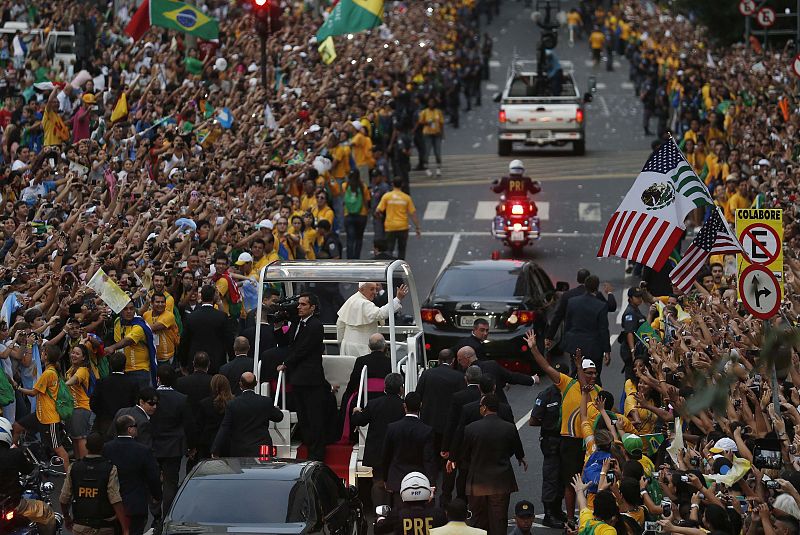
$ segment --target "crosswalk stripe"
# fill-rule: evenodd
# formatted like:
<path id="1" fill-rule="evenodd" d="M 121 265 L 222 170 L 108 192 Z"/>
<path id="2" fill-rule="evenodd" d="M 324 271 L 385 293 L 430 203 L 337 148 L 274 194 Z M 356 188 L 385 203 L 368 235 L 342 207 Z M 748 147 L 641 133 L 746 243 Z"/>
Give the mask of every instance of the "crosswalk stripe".
<path id="1" fill-rule="evenodd" d="M 593 222 L 599 222 L 602 218 L 600 202 L 580 202 L 578 205 L 578 216 L 580 221 Z"/>
<path id="2" fill-rule="evenodd" d="M 536 205 L 538 209 L 538 216 L 541 221 L 548 221 L 549 219 L 550 205 L 549 201 L 536 201 Z"/>
<path id="3" fill-rule="evenodd" d="M 498 60 L 490 60 L 489 63 L 489 67 L 492 68 L 497 68 L 501 67 L 501 62 Z"/>
<path id="4" fill-rule="evenodd" d="M 429 201 L 426 207 L 423 217 L 424 220 L 444 220 L 449 206 L 449 201 Z"/>
<path id="5" fill-rule="evenodd" d="M 476 208 L 474 219 L 479 220 L 490 220 L 494 218 L 496 214 L 495 208 L 498 201 L 491 200 L 493 201 L 479 201 Z"/>
<path id="6" fill-rule="evenodd" d="M 634 84 L 633 83 L 629 81 L 626 81 L 621 83 L 621 88 L 624 90 L 629 90 L 634 88 Z"/>

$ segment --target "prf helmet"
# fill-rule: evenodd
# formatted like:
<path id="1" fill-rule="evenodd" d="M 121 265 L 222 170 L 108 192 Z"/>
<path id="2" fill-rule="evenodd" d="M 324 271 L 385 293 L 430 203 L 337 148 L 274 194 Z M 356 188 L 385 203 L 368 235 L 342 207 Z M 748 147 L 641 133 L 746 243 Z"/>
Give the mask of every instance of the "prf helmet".
<path id="1" fill-rule="evenodd" d="M 403 502 L 424 501 L 428 501 L 432 495 L 429 480 L 425 475 L 419 472 L 410 472 L 402 479 L 401 486 L 400 495 Z"/>
<path id="2" fill-rule="evenodd" d="M 525 173 L 525 168 L 523 162 L 520 160 L 514 160 L 510 162 L 508 169 L 510 174 L 515 175 L 521 175 Z"/>

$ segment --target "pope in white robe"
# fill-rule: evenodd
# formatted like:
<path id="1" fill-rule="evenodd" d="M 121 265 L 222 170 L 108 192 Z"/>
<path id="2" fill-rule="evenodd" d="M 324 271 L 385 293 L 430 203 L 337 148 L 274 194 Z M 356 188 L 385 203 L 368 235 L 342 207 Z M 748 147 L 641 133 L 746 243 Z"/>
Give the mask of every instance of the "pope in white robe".
<path id="1" fill-rule="evenodd" d="M 408 294 L 408 287 L 404 285 L 399 286 L 392 302 L 380 307 L 374 304 L 373 301 L 377 293 L 378 284 L 371 282 L 360 282 L 358 291 L 347 300 L 338 311 L 337 328 L 337 336 L 341 355 L 355 356 L 356 357 L 371 354 L 368 344 L 370 336 L 378 332 L 379 325 L 392 314 L 401 308 L 400 300 Z"/>

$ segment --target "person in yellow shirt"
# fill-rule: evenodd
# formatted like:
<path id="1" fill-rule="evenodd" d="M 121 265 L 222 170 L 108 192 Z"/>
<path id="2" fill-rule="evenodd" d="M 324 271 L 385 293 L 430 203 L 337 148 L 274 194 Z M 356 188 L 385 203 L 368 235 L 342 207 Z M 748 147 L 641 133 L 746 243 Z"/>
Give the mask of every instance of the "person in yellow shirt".
<path id="1" fill-rule="evenodd" d="M 351 170 L 350 162 L 351 148 L 347 143 L 339 143 L 335 137 L 330 137 L 328 144 L 328 151 L 332 159 L 332 166 L 330 171 L 331 177 L 341 183 L 349 174 Z"/>
<path id="2" fill-rule="evenodd" d="M 437 163 L 436 175 L 441 177 L 441 144 L 443 136 L 444 126 L 444 116 L 442 110 L 438 108 L 436 100 L 432 98 L 428 100 L 428 106 L 420 112 L 418 120 L 418 125 L 422 126 L 422 130 L 425 150 L 421 160 L 422 165 L 427 167 L 431 149 L 433 152 Z M 426 169 L 427 176 L 432 176 L 431 169 Z M 362 182 L 365 182 L 362 176 Z"/>
<path id="3" fill-rule="evenodd" d="M 354 134 L 350 142 L 351 152 L 354 162 L 363 182 L 369 183 L 369 171 L 374 167 L 375 163 L 372 153 L 373 144 L 371 139 L 365 133 L 365 126 L 359 121 L 352 121 L 350 124 Z"/>
<path id="4" fill-rule="evenodd" d="M 119 350 L 123 352 L 126 358 L 125 373 L 141 388 L 151 387 L 155 383 L 154 376 L 156 365 L 156 353 L 152 331 L 142 317 L 135 314 L 135 308 L 132 300 L 122 309 L 114 327 L 114 337 L 115 343 L 105 349 L 106 356 Z"/>
<path id="5" fill-rule="evenodd" d="M 594 66 L 600 65 L 601 55 L 602 50 L 605 45 L 605 36 L 599 27 L 595 26 L 589 37 L 589 42 L 591 49 Z"/>
<path id="6" fill-rule="evenodd" d="M 279 259 L 277 254 L 274 250 L 274 236 L 271 234 L 267 234 L 264 239 L 260 238 L 254 239 L 251 245 L 251 254 L 253 258 L 252 272 L 248 275 L 258 280 L 262 268 Z"/>
<path id="7" fill-rule="evenodd" d="M 173 364 L 173 360 L 176 348 L 180 340 L 179 332 L 173 311 L 167 307 L 165 295 L 161 293 L 156 293 L 151 298 L 151 309 L 143 314 L 143 318 L 150 327 L 153 333 L 157 360 L 159 365 L 166 363 Z"/>
<path id="8" fill-rule="evenodd" d="M 579 32 L 582 25 L 582 19 L 580 14 L 577 9 L 573 8 L 567 13 L 567 23 L 569 31 L 569 41 L 570 47 L 574 46 L 575 34 Z"/>
<path id="9" fill-rule="evenodd" d="M 388 254 L 394 254 L 395 243 L 398 247 L 398 258 L 403 259 L 405 255 L 408 238 L 409 226 L 409 217 L 413 222 L 416 229 L 416 235 L 421 237 L 421 228 L 413 201 L 410 196 L 402 191 L 403 179 L 396 177 L 393 181 L 393 189 L 383 195 L 376 209 L 378 216 L 383 216 L 385 235 Z"/>
<path id="10" fill-rule="evenodd" d="M 586 494 L 586 490 L 589 484 L 582 481 L 579 473 L 572 479 L 572 487 L 576 495 L 578 506 L 580 510 L 578 522 L 579 533 L 592 533 L 596 535 L 616 535 L 618 531 L 611 525 L 620 513 L 616 498 L 611 490 L 605 489 L 601 490 L 595 495 L 594 504 L 594 510 L 589 510 Z"/>
<path id="11" fill-rule="evenodd" d="M 89 362 L 89 352 L 85 345 L 81 344 L 72 348 L 70 355 L 71 366 L 66 373 L 66 385 L 70 388 L 74 401 L 73 415 L 67 422 L 68 433 L 73 443 L 76 459 L 81 459 L 87 454 L 86 447 L 86 439 L 92 427 L 94 416 L 90 409 L 89 396 L 90 381 Z"/>
<path id="12" fill-rule="evenodd" d="M 729 197 L 726 205 L 724 214 L 726 219 L 729 223 L 734 223 L 736 211 L 738 209 L 750 208 L 752 201 L 749 195 L 749 185 L 747 180 L 741 179 L 737 182 L 735 193 Z"/>
<path id="13" fill-rule="evenodd" d="M 58 145 L 70 139 L 70 133 L 68 128 L 61 117 L 58 112 L 59 106 L 57 95 L 60 89 L 56 86 L 51 93 L 45 106 L 41 122 L 42 128 L 44 132 L 44 146 Z"/>
<path id="14" fill-rule="evenodd" d="M 45 350 L 46 356 L 46 367 L 31 389 L 20 387 L 16 388 L 22 394 L 36 398 L 36 411 L 13 423 L 13 442 L 16 443 L 21 433 L 25 431 L 43 433 L 43 438 L 52 448 L 55 453 L 62 459 L 65 469 L 69 468 L 69 456 L 63 445 L 64 440 L 60 417 L 56 409 L 56 401 L 60 386 L 59 370 L 61 355 L 61 349 L 56 345 L 47 345 Z"/>
<path id="15" fill-rule="evenodd" d="M 290 231 L 292 235 L 299 236 L 300 239 L 299 246 L 302 250 L 306 260 L 312 260 L 316 259 L 316 245 L 317 233 L 314 227 L 314 217 L 312 213 L 307 213 L 302 216 L 292 216 L 291 221 L 291 227 Z"/>
<path id="16" fill-rule="evenodd" d="M 308 177 L 303 180 L 303 192 L 300 198 L 300 207 L 301 213 L 312 209 L 316 204 L 315 194 L 316 186 L 314 179 L 310 177 Z"/>
<path id="17" fill-rule="evenodd" d="M 318 189 L 315 194 L 316 203 L 312 209 L 311 207 L 311 212 L 314 216 L 317 225 L 321 219 L 327 219 L 333 226 L 334 217 L 334 213 L 330 206 L 328 206 L 327 195 L 324 190 Z"/>

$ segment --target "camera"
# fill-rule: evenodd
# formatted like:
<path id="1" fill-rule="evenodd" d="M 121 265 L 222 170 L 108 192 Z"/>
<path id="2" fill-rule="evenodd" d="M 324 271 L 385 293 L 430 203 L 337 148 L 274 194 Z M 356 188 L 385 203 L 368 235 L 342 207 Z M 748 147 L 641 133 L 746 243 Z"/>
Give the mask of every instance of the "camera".
<path id="1" fill-rule="evenodd" d="M 696 468 L 699 467 L 700 462 L 698 457 L 692 457 L 689 461 L 689 462 L 691 466 Z M 687 478 L 687 483 L 688 481 L 688 476 Z"/>
<path id="2" fill-rule="evenodd" d="M 689 478 L 688 475 L 681 475 L 680 478 L 681 482 L 687 483 L 689 482 Z"/>
<path id="3" fill-rule="evenodd" d="M 664 498 L 661 503 L 662 511 L 662 516 L 668 519 L 671 515 L 671 500 L 668 498 Z"/>
<path id="4" fill-rule="evenodd" d="M 274 311 L 267 314 L 267 321 L 271 323 L 286 321 L 290 321 L 299 318 L 298 311 L 299 296 L 292 296 L 278 301 L 274 306 Z"/>
<path id="5" fill-rule="evenodd" d="M 780 488 L 780 484 L 775 480 L 769 480 L 765 482 L 765 487 L 768 489 L 778 489 Z"/>

